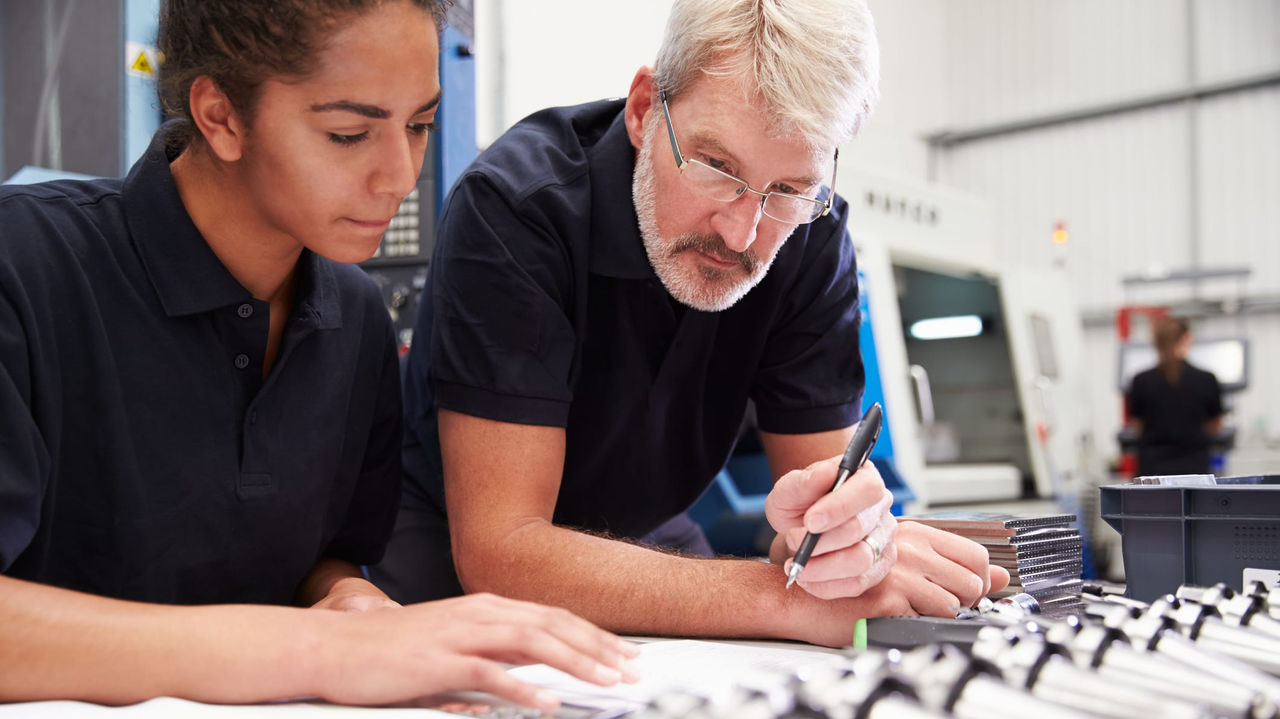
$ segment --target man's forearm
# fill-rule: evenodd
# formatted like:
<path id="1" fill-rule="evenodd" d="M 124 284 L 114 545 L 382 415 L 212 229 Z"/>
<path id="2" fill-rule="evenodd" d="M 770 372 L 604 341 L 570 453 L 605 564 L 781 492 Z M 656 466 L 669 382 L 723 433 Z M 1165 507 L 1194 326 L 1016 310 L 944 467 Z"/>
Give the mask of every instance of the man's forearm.
<path id="1" fill-rule="evenodd" d="M 564 470 L 566 438 L 563 428 L 505 423 L 441 409 L 438 416 L 446 498 L 455 563 L 462 586 L 471 592 L 484 591 L 562 606 L 614 632 L 698 636 L 794 638 L 831 645 L 848 645 L 856 619 L 873 608 L 877 599 L 822 601 L 798 587 L 786 592 L 781 566 L 748 560 L 712 560 L 678 557 L 634 545 L 554 526 L 552 522 Z M 519 468 L 520 482 L 510 482 L 511 468 Z"/>
<path id="2" fill-rule="evenodd" d="M 243 606 L 177 607 L 118 601 L 0 577 L 0 625 L 7 627 L 5 641 L 0 643 L 0 702 L 64 698 L 111 704 L 131 703 L 157 696 L 175 696 L 201 701 L 237 703 L 316 694 L 324 684 L 316 675 L 321 647 L 315 627 L 328 620 L 327 613 L 309 613 L 282 607 Z"/>
<path id="3" fill-rule="evenodd" d="M 817 599 L 797 588 L 785 590 L 785 578 L 779 565 L 750 560 L 688 558 L 667 554 L 624 542 L 598 537 L 536 521 L 522 525 L 483 551 L 458 554 L 459 576 L 468 591 L 486 591 L 564 607 L 612 631 L 629 634 L 736 637 L 789 638 L 836 646 L 849 643 L 855 619 L 872 612 L 871 601 L 856 599 L 831 602 Z"/>

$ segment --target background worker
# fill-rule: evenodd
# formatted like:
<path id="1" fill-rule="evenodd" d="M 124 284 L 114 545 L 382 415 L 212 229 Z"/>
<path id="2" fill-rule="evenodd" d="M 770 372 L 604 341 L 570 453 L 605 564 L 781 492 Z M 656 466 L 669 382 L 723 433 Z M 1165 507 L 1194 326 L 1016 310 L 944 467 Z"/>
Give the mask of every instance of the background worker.
<path id="1" fill-rule="evenodd" d="M 1159 359 L 1157 366 L 1134 375 L 1127 397 L 1130 426 L 1138 436 L 1138 473 L 1144 476 L 1210 473 L 1209 448 L 1211 437 L 1221 431 L 1224 412 L 1220 385 L 1212 373 L 1193 366 L 1186 359 L 1193 342 L 1193 337 L 1186 319 L 1166 316 L 1158 319 L 1153 325 L 1153 337 Z"/>

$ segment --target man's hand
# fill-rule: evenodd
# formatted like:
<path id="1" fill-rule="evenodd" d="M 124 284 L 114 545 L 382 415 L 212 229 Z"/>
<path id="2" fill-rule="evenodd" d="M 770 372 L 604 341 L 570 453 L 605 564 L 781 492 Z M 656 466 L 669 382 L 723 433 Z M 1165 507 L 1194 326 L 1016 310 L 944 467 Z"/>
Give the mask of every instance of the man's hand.
<path id="1" fill-rule="evenodd" d="M 480 690 L 523 705 L 550 711 L 560 704 L 554 694 L 513 678 L 502 664 L 544 663 L 589 682 L 606 686 L 639 678 L 625 662 L 638 655 L 638 648 L 562 609 L 506 599 L 484 593 L 407 606 L 397 611 L 342 615 L 350 640 L 340 644 L 345 654 L 326 681 L 322 698 L 336 703 L 376 705 L 460 690 Z"/>
<path id="2" fill-rule="evenodd" d="M 389 608 L 396 608 L 400 605 L 367 580 L 355 577 L 347 577 L 334 582 L 325 596 L 319 601 L 312 605 L 313 608 L 355 612 L 363 612 Z"/>
<path id="3" fill-rule="evenodd" d="M 782 475 L 766 499 L 766 516 L 778 535 L 771 552 L 771 559 L 787 567 L 807 531 L 823 534 L 797 583 L 809 593 L 824 599 L 859 596 L 885 578 L 898 555 L 894 540 L 899 525 L 890 513 L 892 497 L 873 464 L 867 462 L 835 492 L 830 491 L 836 479 L 840 455 Z"/>
<path id="4" fill-rule="evenodd" d="M 795 601 L 789 624 L 797 630 L 793 638 L 834 647 L 848 646 L 852 636 L 852 621 L 859 617 L 928 615 L 949 618 L 954 617 L 959 609 L 974 606 L 985 594 L 1002 589 L 1009 583 L 1009 575 L 1003 568 L 989 565 L 985 547 L 964 537 L 914 522 L 902 520 L 899 524 L 893 549 L 897 560 L 885 572 L 882 579 L 859 596 L 828 601 L 802 595 L 808 601 Z"/>
<path id="5" fill-rule="evenodd" d="M 324 558 L 317 562 L 300 584 L 297 601 L 299 605 L 329 610 L 362 612 L 400 606 L 365 578 L 361 568 L 347 561 L 333 558 Z"/>
<path id="6" fill-rule="evenodd" d="M 829 491 L 835 481 L 840 457 L 833 457 L 781 476 L 766 501 L 766 517 L 779 533 L 771 552 L 771 559 L 787 568 L 806 531 L 823 533 L 797 584 L 820 600 L 858 597 L 862 616 L 921 615 L 953 617 L 959 608 L 972 607 L 981 597 L 1005 587 L 1010 579 L 1006 570 L 990 565 L 986 548 L 964 537 L 909 521 L 899 523 L 890 513 L 892 497 L 872 463 L 867 463 L 835 492 Z M 809 638 L 820 643 L 848 641 L 837 635 Z"/>
<path id="7" fill-rule="evenodd" d="M 972 607 L 983 597 L 1008 585 L 1009 573 L 1001 567 L 990 565 L 986 548 L 964 537 L 912 521 L 901 521 L 897 535 L 897 562 L 882 581 L 863 596 L 872 602 L 873 612 L 870 616 L 925 615 L 943 617 L 954 617 L 958 609 Z"/>

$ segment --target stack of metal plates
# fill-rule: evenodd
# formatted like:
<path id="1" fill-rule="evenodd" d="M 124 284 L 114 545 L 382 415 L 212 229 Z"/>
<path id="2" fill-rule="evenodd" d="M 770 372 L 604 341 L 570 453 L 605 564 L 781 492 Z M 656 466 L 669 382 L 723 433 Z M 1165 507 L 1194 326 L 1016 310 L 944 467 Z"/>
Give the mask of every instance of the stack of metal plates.
<path id="1" fill-rule="evenodd" d="M 989 553 L 991 563 L 1005 568 L 1010 573 L 1010 585 L 990 597 L 996 599 L 1019 593 L 1029 594 L 1039 603 L 1041 613 L 1050 617 L 1078 614 L 1081 608 L 1082 537 L 1075 527 L 1076 517 L 1070 514 L 1036 515 L 1016 515 L 1004 513 L 973 511 L 945 511 L 905 518 L 966 537 L 985 546 Z"/>

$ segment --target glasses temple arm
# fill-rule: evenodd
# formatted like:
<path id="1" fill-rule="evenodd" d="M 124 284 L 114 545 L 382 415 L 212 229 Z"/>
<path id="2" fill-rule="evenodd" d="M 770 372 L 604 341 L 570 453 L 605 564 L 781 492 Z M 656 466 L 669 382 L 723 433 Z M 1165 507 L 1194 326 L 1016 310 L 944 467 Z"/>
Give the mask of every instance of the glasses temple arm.
<path id="1" fill-rule="evenodd" d="M 836 148 L 833 160 L 833 170 L 831 184 L 829 189 L 828 198 L 825 203 L 824 208 L 820 216 L 824 216 L 828 214 L 833 204 L 838 167 L 839 148 Z"/>
<path id="2" fill-rule="evenodd" d="M 665 118 L 666 124 L 674 158 L 678 168 L 683 169 L 685 162 L 679 149 L 677 141 L 672 124 L 666 97 L 665 90 L 659 90 L 659 94 Z"/>

